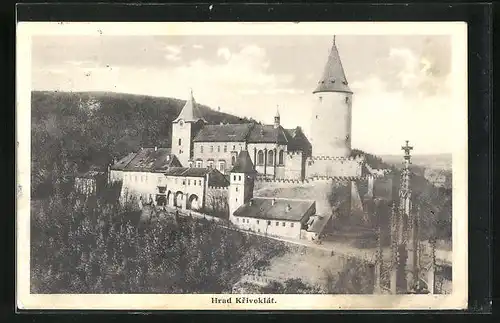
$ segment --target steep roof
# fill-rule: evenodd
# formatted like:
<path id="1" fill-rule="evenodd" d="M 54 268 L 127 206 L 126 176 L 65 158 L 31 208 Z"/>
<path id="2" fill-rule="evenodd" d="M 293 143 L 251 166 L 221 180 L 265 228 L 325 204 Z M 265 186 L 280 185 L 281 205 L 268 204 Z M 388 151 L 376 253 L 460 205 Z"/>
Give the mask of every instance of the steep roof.
<path id="1" fill-rule="evenodd" d="M 300 221 L 305 215 L 307 211 L 314 207 L 315 201 L 283 199 L 275 198 L 273 203 L 273 198 L 253 198 L 247 203 L 238 208 L 234 213 L 235 216 L 248 217 L 253 218 L 275 220 Z M 273 222 L 271 225 L 275 225 Z"/>
<path id="2" fill-rule="evenodd" d="M 270 143 L 287 144 L 288 140 L 287 135 L 284 128 L 280 126 L 276 127 L 273 125 L 264 125 L 256 124 L 252 129 L 248 137 L 247 141 L 250 143 Z"/>
<path id="3" fill-rule="evenodd" d="M 202 128 L 195 137 L 193 141 L 196 142 L 245 142 L 248 135 L 253 125 L 250 123 L 246 124 L 234 124 L 212 125 L 207 125 Z"/>
<path id="4" fill-rule="evenodd" d="M 242 173 L 251 173 L 255 172 L 254 167 L 254 166 L 248 153 L 249 152 L 245 150 L 241 150 L 238 156 L 238 157 L 235 162 L 234 166 L 231 170 L 231 172 Z"/>
<path id="5" fill-rule="evenodd" d="M 110 167 L 114 170 L 133 171 L 158 172 L 163 172 L 172 167 L 177 167 L 181 165 L 176 156 L 171 154 L 171 148 L 143 148 L 136 153 L 133 153 L 128 155 Z"/>
<path id="6" fill-rule="evenodd" d="M 201 120 L 206 121 L 203 117 L 203 115 L 199 106 L 196 102 L 194 98 L 192 90 L 191 89 L 190 95 L 184 106 L 181 111 L 177 118 L 173 121 L 176 122 L 182 119 L 183 120 L 187 122 L 195 122 L 199 120 Z"/>
<path id="7" fill-rule="evenodd" d="M 313 93 L 322 92 L 340 92 L 353 93 L 349 87 L 341 61 L 339 53 L 335 41 L 335 36 L 334 39 L 331 50 L 322 75 L 315 90 L 314 89 Z"/>
<path id="8" fill-rule="evenodd" d="M 229 182 L 225 176 L 221 172 L 216 169 L 212 168 L 207 168 L 185 167 L 173 167 L 164 172 L 164 176 L 187 177 L 204 177 L 208 175 L 208 186 L 213 187 L 225 187 L 229 186 Z"/>

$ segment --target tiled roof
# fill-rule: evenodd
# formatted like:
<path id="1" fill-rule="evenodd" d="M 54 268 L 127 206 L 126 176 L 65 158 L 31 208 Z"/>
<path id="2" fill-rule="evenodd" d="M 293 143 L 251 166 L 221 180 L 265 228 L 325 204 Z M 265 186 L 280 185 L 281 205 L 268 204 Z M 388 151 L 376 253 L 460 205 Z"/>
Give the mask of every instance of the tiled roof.
<path id="1" fill-rule="evenodd" d="M 279 126 L 275 128 L 274 125 L 262 125 L 256 124 L 252 129 L 248 137 L 247 141 L 250 143 L 270 143 L 287 144 L 288 140 L 286 132 L 283 127 Z"/>
<path id="2" fill-rule="evenodd" d="M 251 123 L 246 124 L 234 124 L 212 125 L 207 125 L 202 128 L 194 138 L 194 142 L 245 142 L 252 127 Z"/>
<path id="3" fill-rule="evenodd" d="M 194 142 L 237 142 L 260 143 L 275 143 L 288 145 L 288 151 L 305 150 L 310 149 L 311 145 L 309 141 L 300 128 L 290 129 L 285 129 L 280 126 L 275 128 L 274 125 L 264 125 L 248 123 L 249 124 L 235 124 L 213 125 L 206 125 L 200 130 L 194 139 Z"/>
<path id="4" fill-rule="evenodd" d="M 348 85 L 348 84 L 337 47 L 334 40 L 327 62 L 324 69 L 323 74 L 318 83 L 317 87 L 313 93 L 320 92 L 341 92 L 352 93 Z"/>
<path id="5" fill-rule="evenodd" d="M 255 172 L 254 167 L 254 166 L 248 153 L 246 150 L 242 150 L 244 151 L 240 151 L 240 152 L 234 166 L 231 170 L 231 172 L 244 173 L 251 173 Z"/>
<path id="6" fill-rule="evenodd" d="M 313 217 L 311 217 L 311 222 L 308 227 L 307 231 L 310 232 L 319 233 L 323 232 L 323 231 L 331 216 L 331 214 L 327 214 L 325 215 L 317 215 Z"/>
<path id="7" fill-rule="evenodd" d="M 276 220 L 299 221 L 303 218 L 307 211 L 315 207 L 315 201 L 298 200 L 282 199 L 276 198 L 273 206 L 273 198 L 253 198 L 251 201 L 238 208 L 234 213 L 235 216 L 255 218 L 263 219 Z M 291 207 L 287 210 L 288 206 Z"/>
<path id="8" fill-rule="evenodd" d="M 110 167 L 115 170 L 134 171 L 161 172 L 167 171 L 166 170 L 171 167 L 177 167 L 181 165 L 176 156 L 172 155 L 170 148 L 143 148 L 136 153 L 130 154 Z"/>

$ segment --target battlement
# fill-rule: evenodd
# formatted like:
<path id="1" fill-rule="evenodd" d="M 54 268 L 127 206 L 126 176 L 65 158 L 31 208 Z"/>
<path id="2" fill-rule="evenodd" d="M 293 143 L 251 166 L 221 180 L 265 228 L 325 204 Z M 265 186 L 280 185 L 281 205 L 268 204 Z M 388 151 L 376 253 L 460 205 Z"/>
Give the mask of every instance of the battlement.
<path id="1" fill-rule="evenodd" d="M 286 151 L 286 155 L 291 157 L 296 156 L 302 156 L 303 154 L 303 152 L 301 151 Z"/>
<path id="2" fill-rule="evenodd" d="M 308 178 L 303 180 L 293 179 L 284 179 L 260 178 L 256 178 L 255 182 L 259 183 L 280 184 L 286 184 L 284 183 L 293 184 L 305 184 L 317 182 L 348 182 L 358 180 L 365 180 L 369 179 L 365 176 L 316 176 Z"/>
<path id="3" fill-rule="evenodd" d="M 330 156 L 312 156 L 308 158 L 308 161 L 312 161 L 313 162 L 317 160 L 327 160 L 344 162 L 345 161 L 355 161 L 359 163 L 365 162 L 365 157 L 361 155 L 357 155 L 359 156 L 352 157 L 348 157 Z"/>

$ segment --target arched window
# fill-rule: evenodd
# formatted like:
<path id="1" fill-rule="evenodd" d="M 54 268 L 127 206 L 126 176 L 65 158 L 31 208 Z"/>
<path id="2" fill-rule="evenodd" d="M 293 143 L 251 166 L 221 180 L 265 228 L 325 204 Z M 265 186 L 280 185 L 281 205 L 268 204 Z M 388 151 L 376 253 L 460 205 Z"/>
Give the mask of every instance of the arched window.
<path id="1" fill-rule="evenodd" d="M 232 156 L 231 161 L 232 165 L 234 166 L 234 165 L 236 161 L 236 156 Z"/>
<path id="2" fill-rule="evenodd" d="M 279 160 L 279 165 L 283 165 L 284 163 L 284 151 L 282 150 L 279 151 L 279 155 L 278 162 Z"/>
<path id="3" fill-rule="evenodd" d="M 258 159 L 257 164 L 259 165 L 263 165 L 264 163 L 264 152 L 261 150 L 259 150 L 258 153 Z"/>
<path id="4" fill-rule="evenodd" d="M 274 165 L 274 152 L 273 150 L 269 150 L 268 153 L 268 161 L 267 159 L 268 165 Z"/>

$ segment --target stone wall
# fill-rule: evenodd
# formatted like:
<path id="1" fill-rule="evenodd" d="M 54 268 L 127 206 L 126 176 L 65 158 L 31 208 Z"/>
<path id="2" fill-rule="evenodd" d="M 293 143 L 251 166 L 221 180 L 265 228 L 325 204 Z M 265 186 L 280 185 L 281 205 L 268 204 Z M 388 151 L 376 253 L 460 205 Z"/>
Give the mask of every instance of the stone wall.
<path id="1" fill-rule="evenodd" d="M 317 176 L 325 176 L 329 177 L 344 176 L 362 176 L 362 161 L 355 158 L 346 158 L 324 157 L 316 157 L 312 157 L 307 159 L 305 163 L 305 178 L 311 178 Z"/>

